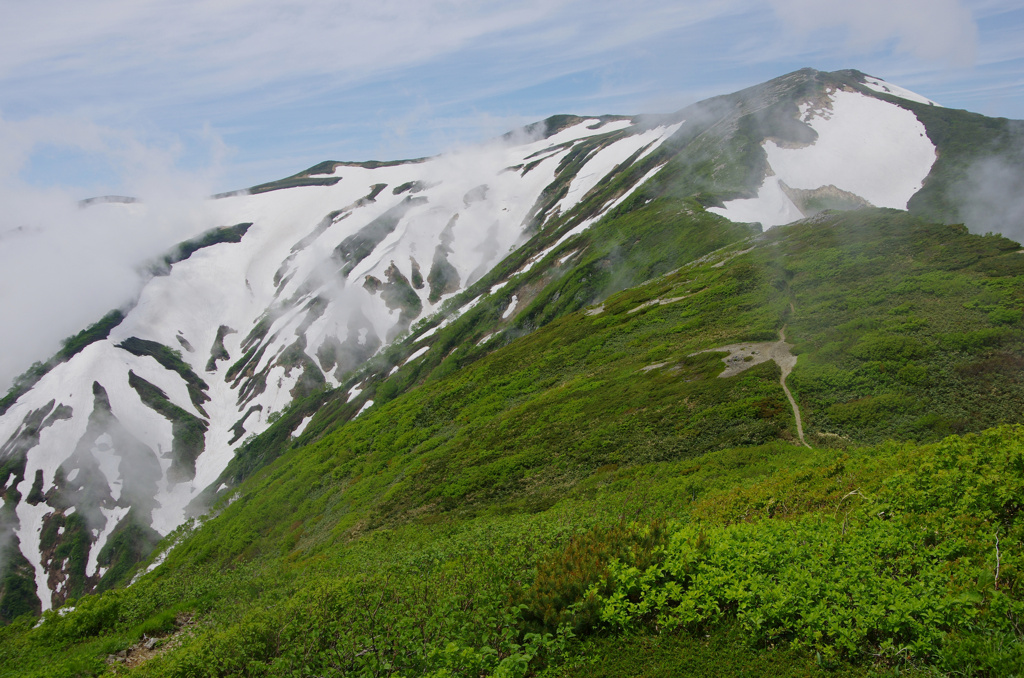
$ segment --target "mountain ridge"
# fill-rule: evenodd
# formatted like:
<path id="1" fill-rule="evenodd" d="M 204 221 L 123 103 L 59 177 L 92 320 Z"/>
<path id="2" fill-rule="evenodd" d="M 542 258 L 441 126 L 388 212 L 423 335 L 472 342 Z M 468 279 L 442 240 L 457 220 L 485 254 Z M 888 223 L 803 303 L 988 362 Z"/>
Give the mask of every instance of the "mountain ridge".
<path id="1" fill-rule="evenodd" d="M 756 225 L 730 223 L 714 213 L 735 201 L 756 199 L 772 165 L 765 143 L 813 148 L 820 134 L 800 117 L 799 103 L 849 95 L 892 105 L 913 116 L 942 120 L 977 122 L 980 118 L 877 91 L 878 81 L 854 70 L 827 74 L 805 69 L 738 93 L 718 97 L 659 118 L 555 116 L 525 129 L 544 133 L 529 143 L 399 163 L 322 163 L 283 180 L 301 183 L 223 197 L 217 202 L 279 200 L 272 218 L 241 202 L 246 231 L 166 263 L 167 275 L 154 277 L 133 309 L 135 330 L 119 321 L 105 336 L 82 347 L 82 366 L 116 363 L 115 376 L 82 379 L 82 392 L 72 400 L 42 391 L 8 418 L 0 438 L 8 441 L 2 471 L 7 528 L 17 537 L 37 591 L 51 591 L 51 605 L 94 588 L 111 586 L 131 569 L 127 560 L 101 571 L 100 556 L 108 541 L 127 529 L 166 535 L 293 445 L 311 443 L 343 422 L 372 415 L 375 409 L 413 389 L 469 367 L 501 347 L 626 288 L 663 275 L 760 232 Z M 81 447 L 90 422 L 110 415 L 126 435 L 100 433 L 78 453 L 81 477 L 107 478 L 106 496 L 76 507 L 79 516 L 89 515 L 74 531 L 76 561 L 44 560 L 42 535 L 73 515 L 59 495 L 76 492 L 70 451 Z M 231 304 L 205 310 L 202 324 L 191 327 L 187 308 L 169 325 L 167 300 L 179 278 L 207 281 L 208 289 L 223 287 L 223 247 L 250 247 L 257 258 L 237 263 Z M 944 145 L 921 188 L 904 198 L 912 212 L 954 219 L 949 186 L 969 163 L 971 147 L 959 138 L 957 146 Z M 140 493 L 129 485 L 151 483 L 120 469 L 135 454 L 155 456 L 161 476 L 152 523 L 119 497 Z M 971 129 L 994 146 L 1011 130 L 997 121 Z M 433 164 L 457 177 L 439 185 L 415 172 Z M 332 316 L 355 296 L 374 301 L 348 316 Z M 45 462 L 27 460 L 41 443 L 57 452 Z M 331 296 L 332 271 L 339 271 L 345 297 Z M 55 444 L 43 439 L 66 427 L 70 442 Z M 495 175 L 482 184 L 473 173 L 485 164 Z M 307 179 L 338 179 L 330 185 L 299 185 Z M 404 241 L 414 220 L 422 238 Z M 494 212 L 515 211 L 511 221 L 494 220 Z M 277 235 L 268 225 L 276 219 L 289 226 Z M 762 340 L 777 338 L 777 328 L 764 328 Z M 999 302 L 988 313 L 1013 313 Z M 48 384 L 67 380 L 55 373 Z"/>

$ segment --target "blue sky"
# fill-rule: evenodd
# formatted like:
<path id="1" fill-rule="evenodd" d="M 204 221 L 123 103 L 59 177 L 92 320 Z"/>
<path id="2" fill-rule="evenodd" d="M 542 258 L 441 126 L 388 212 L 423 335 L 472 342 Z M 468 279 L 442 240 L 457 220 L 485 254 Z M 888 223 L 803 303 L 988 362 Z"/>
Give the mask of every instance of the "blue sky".
<path id="1" fill-rule="evenodd" d="M 286 176 L 323 160 L 385 160 L 429 155 L 486 139 L 555 113 L 620 114 L 669 112 L 712 95 L 728 93 L 807 66 L 823 70 L 855 68 L 918 92 L 942 104 L 998 116 L 1024 119 L 1024 8 L 1019 0 L 535 0 L 39 0 L 4 4 L 0 32 L 0 328 L 0 392 L 32 362 L 52 355 L 63 338 L 131 299 L 140 285 L 136 265 L 212 225 L 206 196 Z M 133 195 L 144 202 L 116 213 L 76 207 L 81 198 L 109 194 Z"/>
<path id="2" fill-rule="evenodd" d="M 1024 118 L 1024 11 L 1019 0 L 864 0 L 854 3 L 826 0 L 724 0 L 717 2 L 677 0 L 525 0 L 497 2 L 470 0 L 295 1 L 205 0 L 44 0 L 5 7 L 0 36 L 0 151 L 8 155 L 0 181 L 79 190 L 81 194 L 138 192 L 140 177 L 149 172 L 184 175 L 217 191 L 281 177 L 324 159 L 389 159 L 435 154 L 451 146 L 480 140 L 554 113 L 630 113 L 670 111 L 707 96 L 726 93 L 805 66 L 821 69 L 857 68 L 909 88 L 947 105 L 999 116 Z"/>

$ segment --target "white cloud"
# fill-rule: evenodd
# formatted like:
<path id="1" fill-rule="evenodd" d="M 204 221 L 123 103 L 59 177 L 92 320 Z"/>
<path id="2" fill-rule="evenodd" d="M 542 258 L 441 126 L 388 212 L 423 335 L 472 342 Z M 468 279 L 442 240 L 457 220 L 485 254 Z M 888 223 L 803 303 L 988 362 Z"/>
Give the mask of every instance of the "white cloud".
<path id="1" fill-rule="evenodd" d="M 842 0 L 769 0 L 782 19 L 790 26 L 802 32 L 812 32 L 820 29 L 839 27 L 847 30 L 851 46 L 861 52 L 894 40 L 898 49 L 925 60 L 937 60 L 958 66 L 973 65 L 977 49 L 977 27 L 970 9 L 958 0 L 863 0 L 853 3 Z"/>
<path id="2" fill-rule="evenodd" d="M 0 218 L 0 316 L 3 328 L 0 355 L 0 392 L 33 361 L 46 359 L 59 348 L 59 339 L 71 335 L 100 318 L 104 313 L 131 300 L 140 285 L 136 267 L 180 241 L 219 224 L 216 203 L 206 199 L 216 167 L 201 172 L 184 172 L 175 168 L 176 149 L 147 146 L 132 135 L 72 118 L 37 118 L 16 123 L 0 119 L 0 203 L 5 207 Z M 33 186 L 18 176 L 35 146 L 41 143 L 96 153 L 120 168 L 127 192 L 145 201 L 138 204 L 111 204 L 80 208 L 78 194 L 67 188 Z M 208 142 L 217 155 L 220 142 L 212 135 Z"/>
<path id="3" fill-rule="evenodd" d="M 18 5 L 5 9 L 4 29 L 0 29 L 0 77 L 11 80 L 40 76 L 74 85 L 73 80 L 80 77 L 79 92 L 97 84 L 119 90 L 119 81 L 129 77 L 131 86 L 144 88 L 137 95 L 159 101 L 244 91 L 284 79 L 325 76 L 356 80 L 460 49 L 469 41 L 484 35 L 508 31 L 543 18 L 558 4 L 531 0 L 517 3 L 478 3 L 467 0 L 416 3 L 387 0 L 375 2 L 307 2 L 303 0 L 256 1 L 252 0 L 180 0 L 176 1 L 102 0 L 86 3 L 56 1 Z"/>
<path id="4" fill-rule="evenodd" d="M 48 90 L 76 103 L 99 107 L 150 104 L 168 105 L 251 92 L 274 83 L 281 87 L 257 94 L 267 98 L 308 97 L 321 90 L 374 79 L 448 55 L 463 53 L 488 54 L 494 66 L 521 73 L 523 66 L 558 69 L 560 64 L 644 42 L 647 38 L 727 14 L 746 4 L 735 0 L 720 3 L 637 0 L 627 5 L 611 0 L 521 0 L 515 3 L 472 0 L 383 0 L 373 3 L 351 1 L 261 0 L 98 0 L 85 4 L 71 0 L 52 0 L 6 7 L 0 34 L 0 81 L 8 84 L 9 96 L 21 89 Z M 111 101 L 110 93 L 130 94 L 131 101 Z"/>

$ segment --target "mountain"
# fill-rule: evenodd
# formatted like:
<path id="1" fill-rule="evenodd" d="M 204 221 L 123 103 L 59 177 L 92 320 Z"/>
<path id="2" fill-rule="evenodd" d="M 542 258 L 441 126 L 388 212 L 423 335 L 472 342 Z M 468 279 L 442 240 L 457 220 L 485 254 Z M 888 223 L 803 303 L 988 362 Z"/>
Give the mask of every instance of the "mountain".
<path id="1" fill-rule="evenodd" d="M 892 528 L 897 542 L 921 525 L 908 518 L 879 527 L 864 495 L 930 522 L 940 509 L 930 494 L 910 509 L 900 503 L 920 490 L 913 459 L 941 465 L 950 448 L 927 443 L 1022 421 L 1022 251 L 1015 241 L 953 225 L 971 212 L 979 168 L 997 160 L 1011 172 L 1021 123 L 952 111 L 863 73 L 802 71 L 665 116 L 553 117 L 483 146 L 435 158 L 397 163 L 323 163 L 291 177 L 220 197 L 229 225 L 183 244 L 149 267 L 151 277 L 133 307 L 114 311 L 24 377 L 0 406 L 0 481 L 5 503 L 1 613 L 6 621 L 138 579 L 130 588 L 81 599 L 66 621 L 43 624 L 68 643 L 107 633 L 110 648 L 138 632 L 163 636 L 196 614 L 214 625 L 158 669 L 184 675 L 201 664 L 220 676 L 248 672 L 228 657 L 288 667 L 303 650 L 324 657 L 328 634 L 385 632 L 345 617 L 377 591 L 432 631 L 420 650 L 394 650 L 378 668 L 410 652 L 404 672 L 496 670 L 471 632 L 452 635 L 440 618 L 478 627 L 513 595 L 526 597 L 495 634 L 498 655 L 521 657 L 522 671 L 551 648 L 521 634 L 588 629 L 646 617 L 635 611 L 587 613 L 585 592 L 601 578 L 568 572 L 601 572 L 613 601 L 615 571 L 596 565 L 615 557 L 664 568 L 668 518 L 696 516 L 730 525 L 753 512 L 799 523 L 812 539 L 827 539 L 805 517 L 859 497 L 858 540 Z M 848 662 L 886 638 L 925 644 L 931 630 L 902 630 L 804 644 Z M 1021 531 L 1007 502 L 983 505 L 1004 525 L 1004 545 Z M 1017 563 L 1007 554 L 1003 597 L 979 594 L 986 605 L 1020 605 L 1009 588 Z M 435 590 L 421 599 L 445 613 L 413 612 L 418 575 Z M 899 572 L 925 572 L 899 549 L 885 556 Z M 370 641 L 351 639 L 359 648 L 334 670 L 357 670 Z M 991 444 L 1018 449 L 1019 431 L 989 434 Z M 479 587 L 480 607 L 448 608 Z M 1011 459 L 998 468 L 1003 483 L 1020 476 Z M 277 601 L 263 613 L 243 602 L 255 596 Z M 966 545 L 958 558 L 974 563 L 983 547 Z M 769 520 L 758 540 L 784 539 Z M 502 572 L 485 583 L 473 568 Z M 450 640 L 463 655 L 441 658 Z M 944 526 L 928 548 L 948 543 Z M 100 650 L 78 649 L 87 665 Z M 886 485 L 885 468 L 906 486 Z M 718 544 L 735 537 L 708 529 Z M 122 209 L 107 200 L 87 209 Z M 267 639 L 273 627 L 295 635 Z M 231 644 L 259 636 L 247 650 Z"/>
<path id="2" fill-rule="evenodd" d="M 326 163 L 289 179 L 220 198 L 237 223 L 183 244 L 151 266 L 152 277 L 131 309 L 118 310 L 67 343 L 64 351 L 7 398 L 1 428 L 4 487 L 14 512 L 14 534 L 35 571 L 38 591 L 52 589 L 57 601 L 101 584 L 113 564 L 99 556 L 116 529 L 133 529 L 152 545 L 196 512 L 189 504 L 215 482 L 244 438 L 259 433 L 294 400 L 344 385 L 353 402 L 361 389 L 345 379 L 422 317 L 432 315 L 457 293 L 470 287 L 534 233 L 546 218 L 566 212 L 616 167 L 642 162 L 678 129 L 678 123 L 646 124 L 623 118 L 587 119 L 563 117 L 514 134 L 495 143 L 436 158 L 403 163 Z M 63 565 L 52 554 L 73 538 L 85 549 Z M 43 536 L 57 529 L 55 542 L 42 544 Z M 100 204 L 89 209 L 118 209 L 121 204 Z"/>

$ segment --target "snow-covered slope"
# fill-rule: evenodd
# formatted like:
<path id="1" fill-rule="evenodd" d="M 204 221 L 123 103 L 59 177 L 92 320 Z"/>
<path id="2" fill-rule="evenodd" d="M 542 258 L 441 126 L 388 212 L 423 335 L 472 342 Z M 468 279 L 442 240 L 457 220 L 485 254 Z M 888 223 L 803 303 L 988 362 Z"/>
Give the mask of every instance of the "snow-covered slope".
<path id="1" fill-rule="evenodd" d="M 120 527 L 165 535 L 186 520 L 190 503 L 216 479 L 245 439 L 264 430 L 270 418 L 297 397 L 340 384 L 343 377 L 453 295 L 471 285 L 532 234 L 546 216 L 569 212 L 606 174 L 631 155 L 653 152 L 677 127 L 653 127 L 619 119 L 580 119 L 544 138 L 524 134 L 422 161 L 393 164 L 328 164 L 324 173 L 307 172 L 306 182 L 328 183 L 222 197 L 215 202 L 225 224 L 239 224 L 240 240 L 201 247 L 147 283 L 134 306 L 107 336 L 55 366 L 0 417 L 0 475 L 6 500 L 15 507 L 12 524 L 0 527 L 12 531 L 20 552 L 34 570 L 43 610 L 61 602 L 70 590 L 87 590 L 101 581 L 111 560 L 102 553 Z M 570 187 L 555 209 L 537 210 L 545 191 L 557 179 Z M 581 164 L 564 162 L 585 140 L 588 145 Z M 76 557 L 60 556 L 74 537 L 81 546 Z M 100 204 L 89 209 L 118 209 L 124 206 Z"/>
<path id="2" fill-rule="evenodd" d="M 759 222 L 766 228 L 795 221 L 827 207 L 861 205 L 905 209 L 910 198 L 920 190 L 936 159 L 936 152 L 923 125 L 911 111 L 856 91 L 832 89 L 820 100 L 800 103 L 800 118 L 816 132 L 816 141 L 801 147 L 784 147 L 769 139 L 762 143 L 768 159 L 768 171 L 756 197 L 729 201 L 709 210 L 738 222 Z M 902 98 L 911 98 L 906 90 L 898 89 Z M 928 101 L 919 96 L 914 101 Z"/>
<path id="3" fill-rule="evenodd" d="M 899 86 L 871 76 L 865 76 L 863 83 L 866 87 L 878 92 L 888 94 L 911 101 L 931 105 L 938 106 L 939 104 L 916 93 Z"/>

